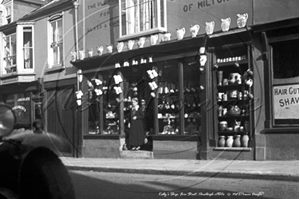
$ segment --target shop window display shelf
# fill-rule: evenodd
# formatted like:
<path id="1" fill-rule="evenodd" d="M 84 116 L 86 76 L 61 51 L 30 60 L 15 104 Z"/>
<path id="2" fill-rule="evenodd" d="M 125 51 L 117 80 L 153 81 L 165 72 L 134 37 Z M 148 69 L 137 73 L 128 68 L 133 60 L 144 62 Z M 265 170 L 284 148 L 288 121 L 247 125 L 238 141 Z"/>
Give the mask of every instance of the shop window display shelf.
<path id="1" fill-rule="evenodd" d="M 221 135 L 243 135 L 249 133 L 248 131 L 228 131 L 224 130 L 226 131 L 218 131 L 218 134 Z"/>
<path id="2" fill-rule="evenodd" d="M 249 118 L 249 115 L 237 115 L 233 116 L 231 115 L 229 116 L 220 116 L 218 117 L 220 121 L 221 120 L 234 119 L 245 119 Z"/>
<path id="3" fill-rule="evenodd" d="M 251 151 L 252 149 L 253 148 L 245 147 L 217 147 L 213 148 L 213 150 L 218 151 Z"/>
<path id="4" fill-rule="evenodd" d="M 232 99 L 224 101 L 219 101 L 217 102 L 219 106 L 220 105 L 226 105 L 224 106 L 229 105 L 244 105 L 245 103 L 248 104 L 250 100 L 251 99 Z"/>
<path id="5" fill-rule="evenodd" d="M 243 83 L 244 84 L 232 84 L 219 86 L 217 87 L 218 91 L 224 91 L 237 90 L 241 91 L 243 89 L 249 89 L 249 86 L 248 85 Z"/>
<path id="6" fill-rule="evenodd" d="M 216 66 L 218 66 L 218 68 L 231 67 L 236 67 L 236 63 L 237 64 L 241 65 L 248 64 L 248 60 L 246 59 L 242 60 L 236 61 L 224 62 L 215 63 Z"/>

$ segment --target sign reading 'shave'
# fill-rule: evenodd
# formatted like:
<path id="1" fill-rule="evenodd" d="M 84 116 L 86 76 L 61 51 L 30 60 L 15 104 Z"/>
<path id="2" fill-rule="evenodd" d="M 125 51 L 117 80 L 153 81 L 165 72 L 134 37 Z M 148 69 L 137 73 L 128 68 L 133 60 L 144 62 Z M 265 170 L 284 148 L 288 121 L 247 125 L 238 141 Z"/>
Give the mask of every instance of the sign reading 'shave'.
<path id="1" fill-rule="evenodd" d="M 298 83 L 293 85 L 289 85 L 275 86 L 273 87 L 274 105 L 274 118 L 277 119 L 299 119 L 299 87 Z"/>

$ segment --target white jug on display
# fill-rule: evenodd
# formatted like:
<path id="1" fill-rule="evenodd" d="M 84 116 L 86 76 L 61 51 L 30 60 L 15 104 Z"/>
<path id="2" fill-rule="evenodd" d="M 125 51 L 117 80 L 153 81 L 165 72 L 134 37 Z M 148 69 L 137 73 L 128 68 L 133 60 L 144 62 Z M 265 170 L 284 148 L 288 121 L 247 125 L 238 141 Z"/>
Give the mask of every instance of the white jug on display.
<path id="1" fill-rule="evenodd" d="M 185 31 L 186 33 L 185 28 L 180 28 L 182 29 L 177 29 L 177 38 L 178 40 L 182 40 L 184 37 Z"/>

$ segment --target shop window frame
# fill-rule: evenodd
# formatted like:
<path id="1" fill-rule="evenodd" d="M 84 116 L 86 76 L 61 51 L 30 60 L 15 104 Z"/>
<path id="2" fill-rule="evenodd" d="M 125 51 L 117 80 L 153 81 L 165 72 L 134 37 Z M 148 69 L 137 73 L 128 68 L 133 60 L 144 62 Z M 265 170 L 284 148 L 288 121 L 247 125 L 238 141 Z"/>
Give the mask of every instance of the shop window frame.
<path id="1" fill-rule="evenodd" d="M 64 67 L 64 34 L 64 27 L 63 12 L 62 12 L 48 18 L 48 57 L 47 70 L 49 70 L 60 69 Z M 55 35 L 55 39 L 53 39 L 53 34 L 54 34 L 52 26 L 54 22 L 56 26 L 56 30 L 59 30 L 58 28 L 59 21 L 61 25 L 60 29 L 60 34 L 59 32 Z M 55 54 L 54 49 L 58 50 L 57 55 L 56 55 L 58 60 L 56 62 L 55 59 Z M 59 40 L 59 33 L 61 37 Z"/>
<path id="2" fill-rule="evenodd" d="M 119 28 L 120 26 L 119 33 L 119 40 L 124 40 L 138 37 L 167 31 L 167 4 L 166 0 L 136 0 L 137 2 L 137 6 L 138 12 L 132 10 L 132 12 L 135 12 L 139 14 L 137 14 L 137 18 L 133 20 L 140 19 L 140 10 L 141 10 L 139 2 L 141 1 L 150 2 L 156 2 L 156 6 L 153 6 L 152 9 L 151 13 L 149 13 L 150 17 L 146 15 L 146 18 L 154 18 L 156 24 L 155 24 L 152 28 L 150 23 L 150 27 L 145 29 L 146 30 L 141 30 L 141 23 L 134 23 L 137 24 L 133 29 L 137 28 L 139 30 L 133 30 L 133 32 L 127 33 L 129 32 L 129 28 L 128 24 L 132 22 L 128 22 L 129 10 L 127 7 L 128 2 L 132 0 L 119 0 Z M 124 23 L 123 15 L 124 12 L 125 14 L 125 25 L 123 23 Z M 125 26 L 125 34 L 123 32 L 123 27 Z M 157 20 L 152 16 L 150 15 L 155 15 Z M 125 9 L 121 6 L 125 4 Z M 156 9 L 156 11 L 153 10 Z"/>
<path id="3" fill-rule="evenodd" d="M 299 76 L 297 77 L 286 78 L 278 79 L 274 78 L 274 44 L 276 44 L 284 42 L 290 42 L 298 40 L 299 42 L 299 37 L 297 36 L 292 36 L 290 37 L 269 38 L 268 40 L 269 52 L 270 53 L 269 57 L 270 61 L 270 71 L 269 76 L 270 74 L 271 83 L 270 87 L 272 92 L 268 92 L 272 95 L 270 96 L 271 100 L 271 107 L 270 112 L 266 113 L 270 115 L 271 122 L 271 126 L 275 128 L 280 127 L 299 127 L 299 120 L 297 119 L 275 119 L 274 112 L 274 101 L 273 90 L 274 86 L 278 86 L 291 85 L 299 84 Z"/>

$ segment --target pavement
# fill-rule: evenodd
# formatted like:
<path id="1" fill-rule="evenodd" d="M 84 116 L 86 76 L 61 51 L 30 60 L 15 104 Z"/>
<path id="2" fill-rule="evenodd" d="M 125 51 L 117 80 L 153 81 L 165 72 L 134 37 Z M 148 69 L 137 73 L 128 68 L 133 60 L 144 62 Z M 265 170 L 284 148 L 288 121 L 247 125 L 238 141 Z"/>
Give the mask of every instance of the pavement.
<path id="1" fill-rule="evenodd" d="M 299 181 L 299 160 L 291 161 L 259 161 L 223 160 L 199 160 L 165 159 L 127 159 L 121 158 L 117 159 L 101 158 L 79 158 L 61 157 L 62 161 L 69 170 L 80 170 L 102 172 L 112 172 L 133 173 L 154 174 L 183 175 L 207 177 L 237 178 L 248 179 L 278 180 L 291 181 Z"/>

